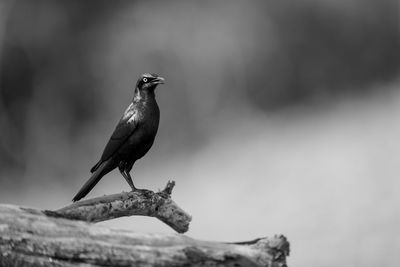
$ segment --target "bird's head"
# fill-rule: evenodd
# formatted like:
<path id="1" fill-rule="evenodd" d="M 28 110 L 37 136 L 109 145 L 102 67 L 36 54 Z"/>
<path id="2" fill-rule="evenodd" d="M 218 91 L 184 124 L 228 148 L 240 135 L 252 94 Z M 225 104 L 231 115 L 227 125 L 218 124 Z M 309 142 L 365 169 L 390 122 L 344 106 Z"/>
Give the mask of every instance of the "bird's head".
<path id="1" fill-rule="evenodd" d="M 163 84 L 165 80 L 165 79 L 156 74 L 152 74 L 146 73 L 141 75 L 137 82 L 136 87 L 139 92 L 148 92 L 153 93 L 158 84 Z"/>

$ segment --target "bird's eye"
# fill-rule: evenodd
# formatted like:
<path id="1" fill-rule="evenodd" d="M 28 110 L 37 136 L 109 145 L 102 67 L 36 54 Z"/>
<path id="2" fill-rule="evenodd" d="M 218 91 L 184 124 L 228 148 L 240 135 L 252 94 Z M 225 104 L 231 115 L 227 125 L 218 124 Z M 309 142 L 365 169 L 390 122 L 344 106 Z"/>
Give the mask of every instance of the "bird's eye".
<path id="1" fill-rule="evenodd" d="M 147 82 L 147 78 L 143 78 L 143 81 L 146 82 Z"/>

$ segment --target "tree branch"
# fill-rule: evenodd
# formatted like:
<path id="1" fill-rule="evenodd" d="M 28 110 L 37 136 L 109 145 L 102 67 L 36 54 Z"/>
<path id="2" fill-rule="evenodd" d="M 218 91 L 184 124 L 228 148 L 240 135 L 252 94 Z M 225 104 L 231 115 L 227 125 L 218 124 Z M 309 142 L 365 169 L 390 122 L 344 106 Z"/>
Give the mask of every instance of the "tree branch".
<path id="1" fill-rule="evenodd" d="M 262 266 L 268 266 L 281 267 L 286 266 L 286 257 L 289 252 L 289 244 L 284 236 L 257 239 L 249 242 L 231 243 L 208 242 L 194 239 L 178 234 L 157 234 L 139 233 L 109 228 L 85 222 L 48 216 L 43 211 L 9 205 L 0 205 L 0 266 L 106 266 Z"/>
<path id="2" fill-rule="evenodd" d="M 135 191 L 116 194 L 80 201 L 58 210 L 54 211 L 44 211 L 45 215 L 90 222 L 98 222 L 120 217 L 136 215 L 148 216 L 157 218 L 168 225 L 179 233 L 183 233 L 188 230 L 191 217 L 183 210 L 171 199 L 171 195 L 175 182 L 169 181 L 164 190 L 156 193 L 152 191 L 143 189 Z"/>
<path id="3" fill-rule="evenodd" d="M 246 242 L 232 243 L 210 242 L 193 239 L 183 235 L 173 234 L 150 234 L 130 232 L 125 230 L 113 229 L 89 223 L 102 221 L 123 216 L 142 215 L 155 217 L 169 225 L 178 232 L 182 233 L 187 231 L 191 217 L 187 214 L 174 203 L 170 196 L 175 182 L 169 182 L 163 191 L 157 193 L 147 190 L 143 190 L 106 196 L 78 202 L 56 211 L 43 211 L 10 205 L 0 205 L 0 266 L 133 266 L 261 266 L 282 267 L 286 266 L 286 258 L 289 253 L 289 244 L 284 236 L 275 236 L 271 238 L 261 238 Z"/>

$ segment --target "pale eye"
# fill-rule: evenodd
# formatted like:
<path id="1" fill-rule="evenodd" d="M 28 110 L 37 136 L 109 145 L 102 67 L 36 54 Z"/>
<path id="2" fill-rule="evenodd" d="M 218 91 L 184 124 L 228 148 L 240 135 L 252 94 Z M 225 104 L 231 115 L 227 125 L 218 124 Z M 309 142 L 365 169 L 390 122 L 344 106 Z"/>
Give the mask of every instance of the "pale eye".
<path id="1" fill-rule="evenodd" d="M 143 81 L 146 82 L 147 82 L 147 78 L 143 78 Z"/>

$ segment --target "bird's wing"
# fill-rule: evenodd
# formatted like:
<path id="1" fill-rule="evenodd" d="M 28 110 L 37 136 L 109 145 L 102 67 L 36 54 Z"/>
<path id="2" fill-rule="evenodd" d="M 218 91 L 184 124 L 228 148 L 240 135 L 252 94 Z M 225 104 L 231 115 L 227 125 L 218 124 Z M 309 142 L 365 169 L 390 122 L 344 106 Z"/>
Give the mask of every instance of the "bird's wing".
<path id="1" fill-rule="evenodd" d="M 137 127 L 137 112 L 128 108 L 124 115 L 120 120 L 116 127 L 105 148 L 102 155 L 100 160 L 90 171 L 93 172 L 105 161 L 112 157 L 134 132 Z"/>

